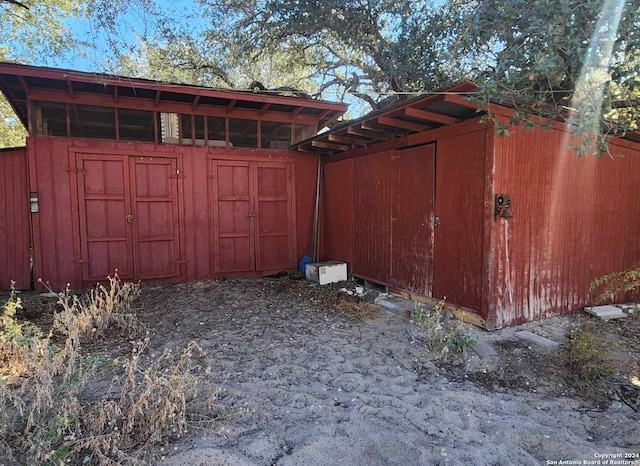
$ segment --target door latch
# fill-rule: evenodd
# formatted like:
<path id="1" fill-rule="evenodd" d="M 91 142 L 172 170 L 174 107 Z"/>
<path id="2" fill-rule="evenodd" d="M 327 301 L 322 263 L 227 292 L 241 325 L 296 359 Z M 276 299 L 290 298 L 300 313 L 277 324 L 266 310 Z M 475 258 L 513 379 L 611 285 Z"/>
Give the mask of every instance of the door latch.
<path id="1" fill-rule="evenodd" d="M 434 226 L 438 226 L 440 224 L 440 220 L 439 217 L 435 216 L 433 217 L 432 218 L 432 222 Z"/>
<path id="2" fill-rule="evenodd" d="M 129 214 L 124 218 L 126 218 L 126 222 L 128 223 L 132 223 L 133 221 L 133 216 Z"/>

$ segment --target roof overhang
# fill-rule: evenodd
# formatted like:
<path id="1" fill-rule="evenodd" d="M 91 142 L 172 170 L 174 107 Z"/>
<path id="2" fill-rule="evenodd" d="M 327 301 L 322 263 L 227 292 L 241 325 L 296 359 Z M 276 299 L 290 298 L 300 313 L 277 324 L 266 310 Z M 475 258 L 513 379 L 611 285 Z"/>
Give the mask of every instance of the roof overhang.
<path id="1" fill-rule="evenodd" d="M 287 95 L 277 91 L 247 91 L 219 89 L 175 83 L 166 83 L 150 80 L 62 69 L 39 67 L 0 62 L 0 90 L 7 98 L 23 124 L 27 126 L 27 101 L 44 101 L 138 109 L 160 110 L 172 108 L 182 113 L 192 113 L 271 121 L 288 122 L 314 126 L 321 128 L 334 122 L 348 109 L 346 104 L 311 99 L 294 92 Z"/>
<path id="2" fill-rule="evenodd" d="M 477 91 L 477 86 L 470 82 L 465 82 L 443 91 L 419 96 L 370 113 L 360 118 L 336 125 L 328 131 L 293 145 L 292 149 L 304 152 L 316 152 L 326 155 L 331 155 L 359 147 L 363 147 L 395 138 L 423 132 L 440 127 L 454 124 L 477 116 L 483 112 L 468 98 Z"/>

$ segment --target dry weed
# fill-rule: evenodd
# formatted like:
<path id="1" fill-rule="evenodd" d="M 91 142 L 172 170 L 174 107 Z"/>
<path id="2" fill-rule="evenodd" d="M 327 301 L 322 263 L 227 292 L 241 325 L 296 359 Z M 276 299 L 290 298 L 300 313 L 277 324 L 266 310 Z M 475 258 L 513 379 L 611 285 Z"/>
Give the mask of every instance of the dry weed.
<path id="1" fill-rule="evenodd" d="M 211 423 L 216 419 L 217 391 L 210 388 L 208 381 L 209 370 L 204 352 L 193 342 L 177 353 L 167 351 L 154 360 L 146 355 L 146 340 L 134 342 L 131 356 L 112 365 L 116 372 L 110 390 L 93 403 L 86 401 L 91 381 L 102 361 L 80 351 L 81 338 L 94 338 L 114 326 L 133 334 L 144 328 L 128 308 L 139 292 L 139 284 L 123 283 L 115 274 L 106 286 L 99 285 L 84 297 L 76 297 L 67 290 L 59 295 L 60 310 L 54 314 L 54 326 L 46 337 L 34 325 L 18 323 L 14 318 L 15 310 L 20 304 L 13 292 L 3 311 L 0 332 L 0 353 L 10 366 L 16 366 L 18 378 L 0 380 L 0 465 L 4 460 L 17 464 L 137 464 L 148 452 L 149 446 L 183 435 L 188 431 L 191 410 L 204 414 Z M 54 335 L 64 337 L 60 344 L 54 342 Z"/>
<path id="2" fill-rule="evenodd" d="M 374 304 L 363 302 L 358 302 L 356 303 L 341 299 L 336 306 L 337 309 L 346 313 L 351 317 L 357 320 L 370 320 L 378 318 L 382 312 L 381 307 Z"/>

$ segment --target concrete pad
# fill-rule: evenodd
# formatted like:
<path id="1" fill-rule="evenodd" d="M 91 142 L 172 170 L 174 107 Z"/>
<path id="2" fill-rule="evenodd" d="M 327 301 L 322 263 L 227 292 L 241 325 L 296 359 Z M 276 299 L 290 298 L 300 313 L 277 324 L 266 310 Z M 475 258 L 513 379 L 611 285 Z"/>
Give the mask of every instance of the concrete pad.
<path id="1" fill-rule="evenodd" d="M 498 355 L 493 346 L 487 342 L 481 341 L 477 341 L 472 348 L 475 353 L 482 358 Z"/>
<path id="2" fill-rule="evenodd" d="M 602 305 L 604 306 L 585 307 L 584 311 L 603 320 L 607 320 L 626 317 L 627 315 L 621 308 L 611 305 Z"/>
<path id="3" fill-rule="evenodd" d="M 515 336 L 519 338 L 535 345 L 543 349 L 550 351 L 554 351 L 560 348 L 560 343 L 549 339 L 526 330 L 522 331 L 515 332 Z"/>

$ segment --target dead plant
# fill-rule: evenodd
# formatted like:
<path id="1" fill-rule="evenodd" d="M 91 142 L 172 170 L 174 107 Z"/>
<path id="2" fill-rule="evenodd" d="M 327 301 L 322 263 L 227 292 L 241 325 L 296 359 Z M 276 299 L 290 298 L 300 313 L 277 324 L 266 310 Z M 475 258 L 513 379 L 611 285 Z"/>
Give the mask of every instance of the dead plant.
<path id="1" fill-rule="evenodd" d="M 153 360 L 146 355 L 147 339 L 134 342 L 131 355 L 122 361 L 106 361 L 80 352 L 81 339 L 94 337 L 114 326 L 134 333 L 143 327 L 127 308 L 139 292 L 139 284 L 124 283 L 115 275 L 106 287 L 99 285 L 85 297 L 76 297 L 67 290 L 59 295 L 60 310 L 55 313 L 53 329 L 45 336 L 36 326 L 15 322 L 14 314 L 20 303 L 13 292 L 4 308 L 0 330 L 0 344 L 10 365 L 19 365 L 21 377 L 12 381 L 0 380 L 0 463 L 25 464 L 138 464 L 148 452 L 150 446 L 187 433 L 191 420 L 191 414 L 197 412 L 211 423 L 217 419 L 216 407 L 219 391 L 211 389 L 208 382 L 209 370 L 204 352 L 193 342 L 175 353 L 169 350 Z M 106 394 L 91 394 L 91 382 L 98 368 L 107 364 L 116 371 L 111 386 Z"/>
<path id="2" fill-rule="evenodd" d="M 352 318 L 359 320 L 370 320 L 378 318 L 381 314 L 382 308 L 374 304 L 363 302 L 353 302 L 342 299 L 336 305 L 337 309 L 344 312 Z"/>

